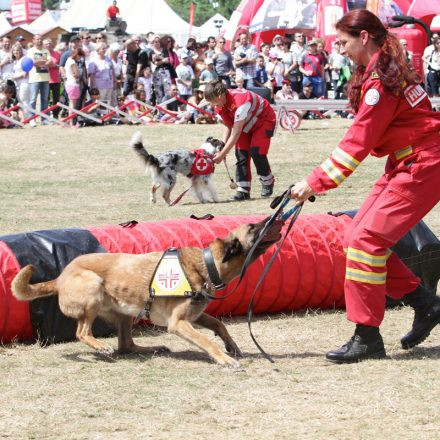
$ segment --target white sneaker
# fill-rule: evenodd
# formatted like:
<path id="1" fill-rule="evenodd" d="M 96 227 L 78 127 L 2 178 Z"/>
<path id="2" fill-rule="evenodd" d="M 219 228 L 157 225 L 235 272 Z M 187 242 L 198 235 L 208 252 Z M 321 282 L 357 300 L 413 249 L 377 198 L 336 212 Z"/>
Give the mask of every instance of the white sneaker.
<path id="1" fill-rule="evenodd" d="M 34 127 L 36 127 L 36 121 L 37 120 L 33 119 L 29 122 L 29 126 Z"/>

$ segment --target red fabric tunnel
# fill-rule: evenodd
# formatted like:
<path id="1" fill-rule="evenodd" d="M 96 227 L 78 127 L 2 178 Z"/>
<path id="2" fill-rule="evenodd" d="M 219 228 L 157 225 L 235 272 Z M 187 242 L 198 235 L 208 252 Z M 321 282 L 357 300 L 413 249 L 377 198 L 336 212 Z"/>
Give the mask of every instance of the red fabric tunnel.
<path id="1" fill-rule="evenodd" d="M 329 215 L 302 215 L 297 220 L 285 242 L 282 249 L 267 275 L 256 296 L 254 313 L 265 313 L 295 310 L 305 308 L 325 308 L 344 307 L 343 285 L 345 266 L 345 259 L 341 242 L 346 226 L 352 219 L 347 216 L 336 217 Z M 87 229 L 107 252 L 142 253 L 165 250 L 170 247 L 180 248 L 186 246 L 206 247 L 214 238 L 226 236 L 230 230 L 243 223 L 261 221 L 264 216 L 222 216 L 207 220 L 180 219 L 141 223 L 132 227 L 110 226 Z M 28 303 L 15 300 L 10 291 L 10 283 L 20 267 L 14 255 L 5 243 L 0 240 L 0 339 L 5 343 L 15 338 L 19 340 L 28 340 L 32 338 L 32 327 L 30 321 Z M 276 249 L 276 244 L 250 266 L 242 283 L 233 295 L 224 300 L 212 301 L 206 312 L 215 315 L 242 315 L 246 313 L 250 298 L 264 266 Z M 222 294 L 229 292 L 236 285 L 234 280 Z"/>

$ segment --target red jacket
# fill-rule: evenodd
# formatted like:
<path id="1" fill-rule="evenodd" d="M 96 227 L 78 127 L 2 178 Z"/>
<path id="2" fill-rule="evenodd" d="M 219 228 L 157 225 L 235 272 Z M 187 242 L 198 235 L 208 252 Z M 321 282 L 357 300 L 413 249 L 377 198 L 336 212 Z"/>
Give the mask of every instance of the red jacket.
<path id="1" fill-rule="evenodd" d="M 235 121 L 237 110 L 240 111 L 241 106 L 250 106 L 245 120 L 246 122 L 243 128 L 243 133 L 249 133 L 254 131 L 260 127 L 265 121 L 276 121 L 276 115 L 269 102 L 252 91 L 246 90 L 237 90 L 233 89 L 226 92 L 226 104 L 222 107 L 215 107 L 215 112 L 221 116 L 224 124 L 231 129 Z"/>
<path id="2" fill-rule="evenodd" d="M 440 113 L 433 112 L 430 102 L 426 93 L 420 85 L 414 85 L 403 87 L 399 97 L 385 90 L 377 73 L 373 71 L 363 84 L 360 106 L 353 123 L 338 146 L 324 162 L 313 170 L 307 181 L 310 186 L 315 192 L 320 193 L 336 187 L 352 173 L 368 154 L 379 157 L 394 153 L 396 158 L 400 159 L 412 153 L 410 147 L 429 137 L 439 136 L 440 126 Z M 371 59 L 366 71 L 371 71 L 380 52 L 378 51 Z"/>

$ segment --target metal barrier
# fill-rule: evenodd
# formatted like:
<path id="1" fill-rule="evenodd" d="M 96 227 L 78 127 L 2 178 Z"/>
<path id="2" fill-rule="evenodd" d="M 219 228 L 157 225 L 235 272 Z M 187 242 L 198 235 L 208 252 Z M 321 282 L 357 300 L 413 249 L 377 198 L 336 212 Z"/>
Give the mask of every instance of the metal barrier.
<path id="1" fill-rule="evenodd" d="M 142 118 L 156 110 L 168 114 L 173 121 L 178 118 L 172 112 L 165 108 L 166 105 L 177 100 L 182 103 L 192 107 L 204 115 L 216 120 L 216 115 L 177 96 L 163 102 L 159 105 L 152 105 L 138 100 L 134 98 L 130 99 L 122 105 L 118 107 L 114 107 L 104 102 L 99 100 L 77 110 L 60 103 L 51 106 L 42 111 L 37 110 L 24 103 L 20 103 L 0 112 L 0 119 L 4 120 L 11 124 L 22 127 L 39 117 L 43 121 L 62 126 L 68 126 L 67 122 L 79 116 L 85 119 L 89 119 L 97 124 L 101 125 L 108 120 L 117 114 L 124 117 L 133 123 L 142 123 L 147 124 L 151 123 Z M 303 112 L 311 111 L 326 117 L 337 111 L 342 111 L 351 112 L 348 100 L 322 99 L 307 99 L 303 100 L 279 100 L 272 106 L 277 114 L 277 125 L 293 133 L 300 125 L 302 120 Z M 139 115 L 134 116 L 125 111 L 133 102 L 148 109 Z M 32 115 L 21 122 L 11 117 L 10 113 L 21 108 Z M 54 118 L 49 113 L 58 107 L 68 111 L 69 115 L 61 119 Z M 109 112 L 98 118 L 86 112 L 94 107 L 102 107 Z M 440 111 L 440 98 L 430 98 L 431 103 L 434 108 Z"/>

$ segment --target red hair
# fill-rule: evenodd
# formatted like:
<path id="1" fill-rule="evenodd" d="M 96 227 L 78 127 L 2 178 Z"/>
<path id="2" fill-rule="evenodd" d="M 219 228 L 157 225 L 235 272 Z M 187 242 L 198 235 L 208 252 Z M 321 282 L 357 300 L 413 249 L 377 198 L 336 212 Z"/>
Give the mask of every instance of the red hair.
<path id="1" fill-rule="evenodd" d="M 361 99 L 361 89 L 362 85 L 373 71 L 377 73 L 385 89 L 397 95 L 401 93 L 403 84 L 415 84 L 420 82 L 418 75 L 409 67 L 402 47 L 397 38 L 386 29 L 380 20 L 376 15 L 365 9 L 355 9 L 344 15 L 336 24 L 336 29 L 346 33 L 354 37 L 358 37 L 363 30 L 368 32 L 369 36 L 380 49 L 380 53 L 374 66 L 366 73 L 366 66 L 357 66 L 356 70 L 349 84 L 348 95 L 351 106 L 356 113 Z"/>

